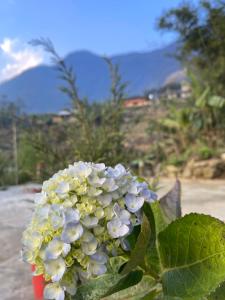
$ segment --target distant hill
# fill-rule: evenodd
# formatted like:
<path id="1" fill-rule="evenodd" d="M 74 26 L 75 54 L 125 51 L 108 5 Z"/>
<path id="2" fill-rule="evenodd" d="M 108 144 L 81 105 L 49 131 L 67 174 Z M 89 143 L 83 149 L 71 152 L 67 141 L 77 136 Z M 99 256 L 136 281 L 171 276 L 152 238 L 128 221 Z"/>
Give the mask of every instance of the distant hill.
<path id="1" fill-rule="evenodd" d="M 70 105 L 68 98 L 57 89 L 63 83 L 58 79 L 58 74 L 54 66 L 49 66 L 41 65 L 28 70 L 8 81 L 0 84 L 0 95 L 6 95 L 10 100 L 21 99 L 25 105 L 26 112 L 39 113 L 55 112 Z M 141 95 L 147 89 L 161 87 L 171 75 L 177 73 L 182 69 L 180 63 L 172 56 L 176 51 L 176 45 L 172 44 L 162 49 L 144 53 L 130 53 L 111 57 L 113 63 L 119 64 L 120 70 L 123 80 L 129 83 L 127 90 L 127 96 Z M 97 101 L 104 101 L 109 98 L 110 77 L 107 65 L 102 57 L 87 51 L 77 51 L 68 55 L 65 59 L 66 63 L 74 68 L 76 74 L 78 87 L 80 96 L 88 98 L 90 102 Z"/>

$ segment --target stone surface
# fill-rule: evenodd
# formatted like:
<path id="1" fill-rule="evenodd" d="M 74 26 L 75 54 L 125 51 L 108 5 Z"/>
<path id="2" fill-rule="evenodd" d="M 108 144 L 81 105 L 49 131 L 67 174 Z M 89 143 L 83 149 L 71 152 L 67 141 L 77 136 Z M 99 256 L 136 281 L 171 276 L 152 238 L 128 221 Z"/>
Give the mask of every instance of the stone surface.
<path id="1" fill-rule="evenodd" d="M 27 223 L 31 216 L 33 207 L 33 200 L 34 194 L 31 193 L 31 186 L 25 186 L 13 187 L 6 191 L 0 191 L 0 264 L 0 300 L 33 300 L 31 280 L 31 274 L 30 267 L 21 261 L 20 256 L 21 242 L 22 233 Z M 225 180 L 210 181 L 194 180 L 182 180 L 182 199 L 183 213 L 196 212 L 210 214 L 223 220 L 225 220 Z M 164 195 L 173 185 L 175 180 L 169 179 L 163 179 L 160 183 L 159 195 Z"/>
<path id="2" fill-rule="evenodd" d="M 182 174 L 184 178 L 199 178 L 208 179 L 221 178 L 225 178 L 225 161 L 221 159 L 214 158 L 214 159 L 205 160 L 201 161 L 196 161 L 192 160 L 188 162 Z"/>
<path id="3" fill-rule="evenodd" d="M 173 165 L 167 165 L 165 168 L 165 173 L 167 177 L 172 178 L 176 177 L 177 176 L 179 172 L 179 168 Z"/>
<path id="4" fill-rule="evenodd" d="M 29 186 L 23 186 L 19 187 L 13 187 L 6 191 L 0 191 L 0 246 L 0 300 L 33 300 L 33 295 L 32 290 L 30 266 L 22 262 L 20 257 L 21 241 L 22 233 L 32 213 L 33 201 L 32 201 L 34 194 L 30 193 Z"/>
<path id="5" fill-rule="evenodd" d="M 195 162 L 194 159 L 192 159 L 189 161 L 188 162 L 183 172 L 182 176 L 185 178 L 191 178 L 192 176 L 192 170 Z"/>

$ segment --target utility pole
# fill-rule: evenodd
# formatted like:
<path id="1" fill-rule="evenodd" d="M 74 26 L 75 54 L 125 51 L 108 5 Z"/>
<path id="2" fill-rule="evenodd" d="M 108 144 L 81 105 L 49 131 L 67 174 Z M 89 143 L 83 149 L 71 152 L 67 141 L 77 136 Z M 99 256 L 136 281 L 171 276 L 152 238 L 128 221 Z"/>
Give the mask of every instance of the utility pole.
<path id="1" fill-rule="evenodd" d="M 13 138 L 13 150 L 14 162 L 15 178 L 15 184 L 18 185 L 18 162 L 17 145 L 17 131 L 16 122 L 17 121 L 13 120 L 12 128 Z"/>

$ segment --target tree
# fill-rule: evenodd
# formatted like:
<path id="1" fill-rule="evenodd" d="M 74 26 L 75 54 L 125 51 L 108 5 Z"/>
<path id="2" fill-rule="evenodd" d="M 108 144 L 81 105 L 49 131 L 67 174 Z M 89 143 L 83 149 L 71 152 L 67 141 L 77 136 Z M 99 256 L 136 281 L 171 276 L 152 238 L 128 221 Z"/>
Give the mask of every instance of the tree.
<path id="1" fill-rule="evenodd" d="M 126 162 L 128 158 L 125 152 L 123 140 L 125 139 L 121 129 L 122 123 L 122 100 L 124 97 L 124 92 L 126 85 L 122 82 L 118 67 L 113 65 L 109 59 L 106 59 L 110 72 L 112 81 L 111 90 L 111 99 L 104 104 L 103 105 L 91 104 L 85 99 L 81 99 L 79 96 L 76 84 L 76 77 L 72 68 L 66 64 L 63 58 L 59 56 L 50 40 L 42 38 L 31 42 L 33 46 L 42 46 L 51 56 L 54 63 L 59 71 L 59 75 L 63 82 L 63 86 L 59 89 L 70 98 L 72 106 L 72 111 L 76 120 L 74 124 L 67 127 L 67 141 L 70 145 L 70 148 L 73 153 L 73 157 L 72 161 L 77 160 L 81 160 L 97 162 L 104 162 L 108 164 L 113 165 L 121 161 Z"/>
<path id="2" fill-rule="evenodd" d="M 201 137 L 205 137 L 207 141 L 212 147 L 217 147 L 221 140 L 225 139 L 225 43 L 225 2 L 216 0 L 212 1 L 202 0 L 197 7 L 187 3 L 168 11 L 159 19 L 158 24 L 159 29 L 165 31 L 171 31 L 177 33 L 178 53 L 177 58 L 182 62 L 187 70 L 187 75 L 191 83 L 192 91 L 192 95 L 195 101 L 189 105 L 190 109 L 189 120 L 193 125 L 197 129 L 201 131 Z"/>
<path id="3" fill-rule="evenodd" d="M 19 127 L 23 116 L 21 107 L 21 103 L 19 101 L 15 102 L 12 102 L 7 99 L 7 97 L 2 96 L 0 100 L 0 153 L 2 149 L 2 157 L 5 158 L 3 176 L 6 178 L 5 183 L 8 183 L 8 179 L 10 178 L 11 183 L 18 184 L 18 159 L 17 155 L 18 127 Z"/>
<path id="4" fill-rule="evenodd" d="M 225 97 L 225 57 L 224 53 L 225 45 L 225 1 L 211 1 L 205 0 L 200 2 L 198 7 L 188 4 L 182 4 L 180 7 L 172 9 L 165 13 L 158 21 L 158 29 L 165 31 L 174 31 L 178 36 L 179 53 L 178 57 L 185 65 L 198 79 L 202 91 L 209 87 L 212 94 Z"/>

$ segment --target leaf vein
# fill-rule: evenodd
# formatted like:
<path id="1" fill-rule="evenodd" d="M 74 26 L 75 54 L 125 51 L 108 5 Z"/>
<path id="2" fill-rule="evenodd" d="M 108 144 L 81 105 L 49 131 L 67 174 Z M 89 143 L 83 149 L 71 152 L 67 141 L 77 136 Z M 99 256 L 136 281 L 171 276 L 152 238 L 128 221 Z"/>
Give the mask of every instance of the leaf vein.
<path id="1" fill-rule="evenodd" d="M 192 263 L 179 266 L 176 266 L 172 268 L 165 268 L 163 272 L 161 273 L 163 274 L 167 272 L 170 272 L 174 270 L 176 271 L 177 270 L 188 268 L 190 267 L 201 263 L 216 256 L 224 253 L 225 255 L 225 250 L 218 252 L 208 256 L 200 260 L 198 260 Z"/>

